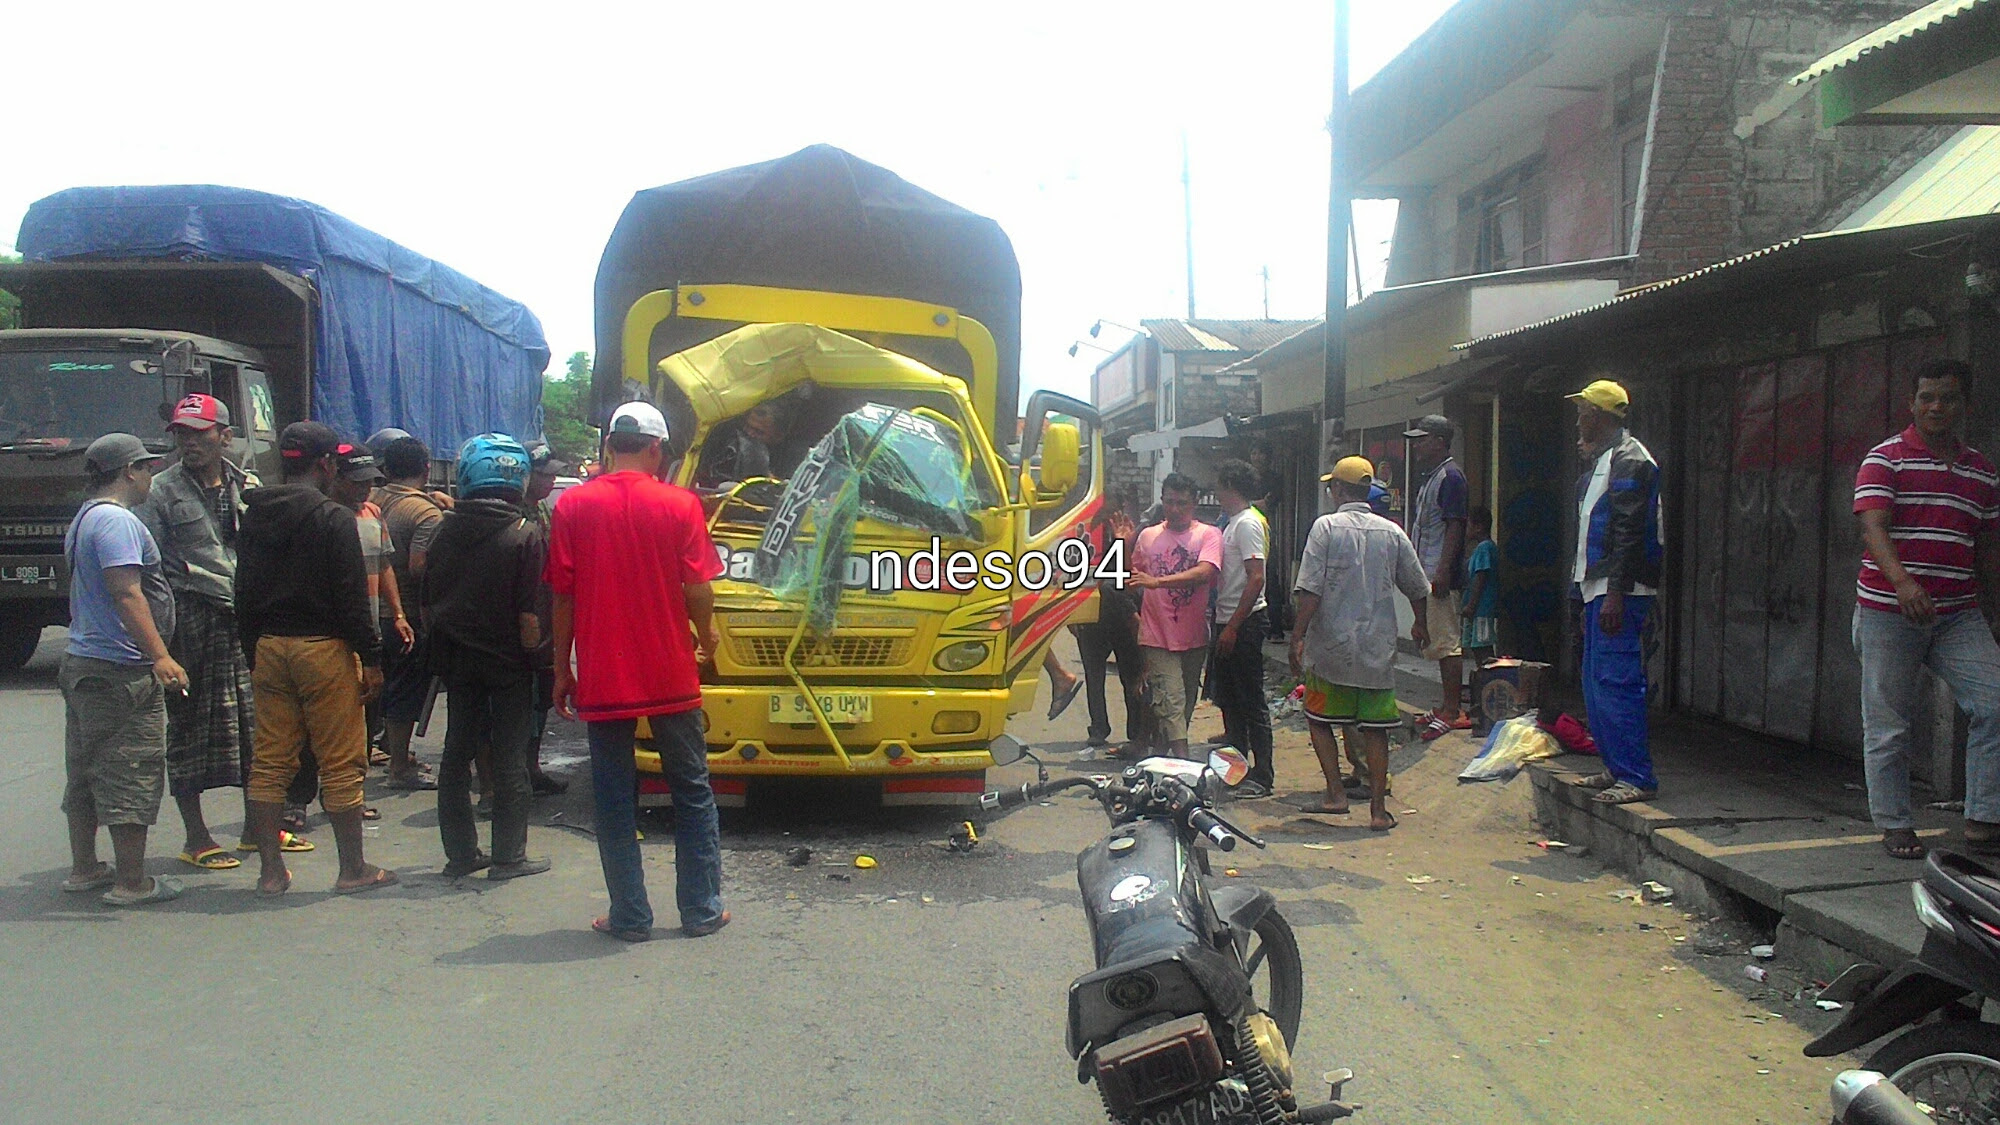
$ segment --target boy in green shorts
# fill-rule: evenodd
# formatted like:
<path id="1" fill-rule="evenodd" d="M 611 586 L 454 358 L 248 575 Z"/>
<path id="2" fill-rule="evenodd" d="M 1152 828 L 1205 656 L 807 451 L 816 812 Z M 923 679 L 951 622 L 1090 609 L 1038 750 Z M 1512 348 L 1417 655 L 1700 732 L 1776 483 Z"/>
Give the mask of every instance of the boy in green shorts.
<path id="1" fill-rule="evenodd" d="M 1397 823 L 1386 808 L 1388 731 L 1402 723 L 1394 695 L 1397 630 L 1394 596 L 1400 590 L 1416 614 L 1411 636 L 1421 646 L 1427 643 L 1425 610 L 1432 586 L 1407 535 L 1394 523 L 1371 512 L 1367 500 L 1373 470 L 1366 458 L 1348 457 L 1322 478 L 1338 509 L 1320 517 L 1309 533 L 1294 589 L 1295 621 L 1290 653 L 1293 670 L 1303 681 L 1311 738 L 1325 778 L 1326 796 L 1306 807 L 1307 812 L 1346 814 L 1349 810 L 1334 727 L 1346 727 L 1351 745 L 1359 750 L 1368 767 L 1373 831 L 1387 831 Z"/>

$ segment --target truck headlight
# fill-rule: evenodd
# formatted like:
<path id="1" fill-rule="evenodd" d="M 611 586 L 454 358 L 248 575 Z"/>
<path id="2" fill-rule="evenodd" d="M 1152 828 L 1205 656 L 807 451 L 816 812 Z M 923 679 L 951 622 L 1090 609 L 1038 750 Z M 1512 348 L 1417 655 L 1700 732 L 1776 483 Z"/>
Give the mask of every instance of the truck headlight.
<path id="1" fill-rule="evenodd" d="M 986 661 L 990 652 L 990 644 L 982 641 L 963 641 L 944 647 L 934 657 L 934 665 L 943 671 L 956 673 L 971 669 Z"/>

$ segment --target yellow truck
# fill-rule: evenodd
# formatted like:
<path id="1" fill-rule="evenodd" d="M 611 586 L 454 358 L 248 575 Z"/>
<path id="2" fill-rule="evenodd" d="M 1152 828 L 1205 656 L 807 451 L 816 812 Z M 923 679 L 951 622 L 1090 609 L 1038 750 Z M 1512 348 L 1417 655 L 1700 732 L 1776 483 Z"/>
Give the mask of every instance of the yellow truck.
<path id="1" fill-rule="evenodd" d="M 708 255 L 715 280 L 669 282 L 636 294 L 647 271 L 632 268 L 629 208 L 599 274 L 600 349 L 596 378 L 600 409 L 635 395 L 658 403 L 669 418 L 671 479 L 701 494 L 724 573 L 717 581 L 720 648 L 701 669 L 710 773 L 719 803 L 740 806 L 757 778 L 846 778 L 878 783 L 884 805 L 975 803 L 1009 715 L 1034 705 L 1043 657 L 1061 625 L 1094 614 L 1096 581 L 1122 564 L 1087 541 L 1103 488 L 1100 422 L 1087 403 L 1039 391 L 1017 415 L 1011 375 L 1019 366 L 986 323 L 942 299 L 971 290 L 916 271 L 888 283 L 852 262 L 830 271 L 798 240 L 780 240 L 760 269 Z M 950 237 L 925 247 L 912 229 L 911 185 L 835 150 L 817 149 L 760 167 L 751 182 L 782 181 L 788 190 L 749 195 L 763 213 L 730 212 L 723 231 L 783 227 L 787 209 L 808 205 L 818 223 L 839 226 L 840 198 L 823 198 L 829 152 L 838 155 L 836 185 L 874 176 L 874 189 L 845 202 L 874 210 L 862 225 L 908 250 L 950 254 Z M 642 804 L 670 803 L 643 723 L 638 750 Z M 609 364 L 603 322 L 607 292 L 621 307 Z M 996 306 L 1008 340 L 1018 339 L 1018 281 L 1014 307 Z M 930 207 L 952 205 L 920 192 Z"/>

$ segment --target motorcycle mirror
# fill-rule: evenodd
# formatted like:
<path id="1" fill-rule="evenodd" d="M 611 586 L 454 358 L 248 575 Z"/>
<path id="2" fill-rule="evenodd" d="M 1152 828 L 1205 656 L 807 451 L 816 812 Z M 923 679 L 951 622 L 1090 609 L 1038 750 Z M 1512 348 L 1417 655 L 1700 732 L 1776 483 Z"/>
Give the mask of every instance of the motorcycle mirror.
<path id="1" fill-rule="evenodd" d="M 1208 768 L 1218 776 L 1226 786 L 1235 787 L 1248 775 L 1250 764 L 1243 754 L 1231 747 L 1221 747 L 1212 750 L 1208 760 Z"/>
<path id="2" fill-rule="evenodd" d="M 1001 735 L 990 743 L 989 752 L 996 766 L 1010 765 L 1028 756 L 1027 747 L 1011 735 Z"/>

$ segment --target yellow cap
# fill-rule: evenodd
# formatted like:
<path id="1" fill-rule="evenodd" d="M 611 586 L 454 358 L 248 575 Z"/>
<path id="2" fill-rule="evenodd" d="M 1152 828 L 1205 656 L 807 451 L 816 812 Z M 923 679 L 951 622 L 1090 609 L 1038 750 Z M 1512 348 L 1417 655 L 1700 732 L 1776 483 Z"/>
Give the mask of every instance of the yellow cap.
<path id="1" fill-rule="evenodd" d="M 1332 471 L 1319 477 L 1322 483 L 1327 483 L 1337 480 L 1350 484 L 1367 484 L 1373 481 L 1373 464 L 1365 458 L 1358 456 L 1351 456 L 1342 459 L 1334 466 Z"/>
<path id="2" fill-rule="evenodd" d="M 1578 392 L 1565 396 L 1567 400 L 1588 404 L 1623 419 L 1629 410 L 1629 396 L 1621 385 L 1611 380 L 1601 379 L 1592 382 Z"/>

